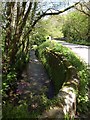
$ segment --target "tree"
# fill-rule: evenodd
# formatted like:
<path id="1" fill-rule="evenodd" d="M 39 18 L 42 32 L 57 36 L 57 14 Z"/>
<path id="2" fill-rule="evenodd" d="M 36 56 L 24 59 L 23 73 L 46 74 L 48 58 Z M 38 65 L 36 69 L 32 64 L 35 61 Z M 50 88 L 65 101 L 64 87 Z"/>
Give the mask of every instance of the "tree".
<path id="1" fill-rule="evenodd" d="M 84 14 L 88 17 L 88 30 L 87 35 L 88 37 L 87 42 L 90 42 L 90 0 L 87 1 L 87 2 L 83 0 L 82 2 L 78 4 L 75 8 L 79 11 Z"/>
<path id="2" fill-rule="evenodd" d="M 53 38 L 59 38 L 63 36 L 62 33 L 62 29 L 61 31 L 63 22 L 63 17 L 60 15 L 56 16 L 52 15 L 53 16 L 49 16 L 47 19 L 43 20 L 43 21 L 45 25 L 45 27 L 44 27 L 46 30 L 48 34 L 49 35 Z"/>
<path id="3" fill-rule="evenodd" d="M 34 0 L 30 1 L 22 2 L 9 2 L 3 3 L 3 6 L 5 9 L 3 13 L 4 22 L 3 27 L 4 33 L 3 44 L 4 48 L 3 55 L 3 71 L 6 75 L 11 71 L 16 71 L 16 73 L 20 73 L 21 72 L 23 67 L 28 60 L 29 58 L 30 43 L 29 36 L 33 30 L 33 29 L 40 19 L 45 16 L 50 15 L 57 15 L 66 11 L 76 6 L 78 3 L 75 4 L 71 6 L 69 6 L 63 10 L 57 10 L 57 5 L 52 4 L 52 6 L 47 5 L 49 4 L 34 1 Z M 47 6 L 44 5 L 46 4 Z M 59 4 L 60 6 L 60 3 Z"/>
<path id="4" fill-rule="evenodd" d="M 76 41 L 82 41 L 80 42 L 85 41 L 89 38 L 87 37 L 88 29 L 88 20 L 87 16 L 80 12 L 75 10 L 75 11 L 72 12 L 67 15 L 65 22 L 63 26 L 63 29 L 64 37 L 67 37 L 69 39 L 67 40 Z"/>
<path id="5" fill-rule="evenodd" d="M 43 42 L 46 41 L 47 35 L 48 37 L 48 32 L 46 28 L 47 24 L 46 26 L 45 22 L 46 24 L 45 19 L 44 21 L 43 19 L 39 21 L 36 25 L 32 32 L 32 34 L 30 34 L 30 40 L 31 38 L 30 43 L 31 45 L 36 44 L 34 45 L 39 45 Z"/>
<path id="6" fill-rule="evenodd" d="M 78 4 L 75 8 L 79 11 L 90 17 L 90 0 L 87 1 L 87 2 L 84 0 Z"/>

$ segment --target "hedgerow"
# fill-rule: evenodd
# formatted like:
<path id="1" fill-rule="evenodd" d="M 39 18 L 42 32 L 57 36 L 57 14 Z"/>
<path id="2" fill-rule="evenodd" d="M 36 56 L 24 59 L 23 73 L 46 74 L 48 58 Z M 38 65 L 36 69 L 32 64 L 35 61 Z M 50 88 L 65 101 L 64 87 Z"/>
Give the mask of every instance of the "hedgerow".
<path id="1" fill-rule="evenodd" d="M 78 91 L 79 90 L 77 97 L 77 111 L 81 113 L 89 111 L 88 110 L 89 105 L 88 92 L 88 87 L 90 75 L 89 77 L 89 71 L 87 70 L 87 66 L 85 62 L 83 61 L 76 55 L 71 51 L 72 50 L 66 47 L 61 46 L 63 45 L 57 43 L 54 41 L 47 41 L 45 42 L 38 47 L 36 51 L 36 54 L 41 60 L 45 67 L 50 77 L 52 76 L 51 74 L 53 74 L 54 78 L 53 76 L 54 79 L 53 81 L 54 81 L 56 76 L 56 80 L 58 78 L 58 80 L 61 79 L 57 77 L 59 77 L 61 76 L 59 75 L 64 76 L 65 76 L 65 73 L 62 74 L 62 72 L 64 72 L 63 68 L 61 72 L 58 76 L 56 73 L 58 73 L 58 66 L 57 68 L 56 66 L 54 70 L 49 70 L 51 69 L 52 69 L 52 68 L 47 61 L 46 53 L 46 49 L 49 49 L 53 51 L 54 52 L 58 52 L 58 53 L 63 55 L 67 60 L 70 64 L 76 68 L 77 72 L 78 75 L 80 80 L 79 85 Z M 56 81 L 57 82 L 57 86 L 56 87 L 58 92 L 58 82 Z M 57 60 L 55 64 L 54 62 L 54 67 L 56 63 L 57 65 L 58 63 L 57 64 Z M 51 63 L 52 61 L 53 57 L 52 59 L 51 57 Z M 61 78 L 63 79 L 65 78 L 63 77 Z M 52 71 L 54 72 L 49 72 Z M 48 57 L 50 57 L 49 55 Z"/>

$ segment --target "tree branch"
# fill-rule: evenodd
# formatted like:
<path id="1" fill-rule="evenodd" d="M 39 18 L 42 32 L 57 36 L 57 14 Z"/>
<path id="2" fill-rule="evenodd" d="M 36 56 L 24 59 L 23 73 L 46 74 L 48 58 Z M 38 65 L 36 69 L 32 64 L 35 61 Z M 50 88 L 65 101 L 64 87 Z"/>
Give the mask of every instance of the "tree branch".
<path id="1" fill-rule="evenodd" d="M 83 10 L 81 10 L 77 8 L 76 9 L 81 12 L 90 17 L 90 14 L 89 14 Z"/>
<path id="2" fill-rule="evenodd" d="M 80 3 L 78 2 L 73 5 L 68 7 L 63 10 L 61 10 L 57 12 L 53 12 L 47 13 L 49 11 L 46 11 L 44 16 L 49 15 L 57 15 L 65 12 L 66 11 L 67 11 L 72 8 L 73 8 L 78 4 Z"/>
<path id="3" fill-rule="evenodd" d="M 51 9 L 50 8 L 48 9 L 44 12 L 34 21 L 32 25 L 28 31 L 25 35 L 24 38 L 32 31 L 32 29 L 41 18 L 46 16 L 49 15 L 58 15 L 65 12 L 66 11 L 67 11 L 72 8 L 73 8 L 78 4 L 80 3 L 78 2 L 73 5 L 68 7 L 63 10 L 62 10 L 55 12 L 49 12 L 51 13 L 47 12 Z"/>
<path id="4" fill-rule="evenodd" d="M 90 17 L 90 9 L 88 4 L 90 4 L 90 1 L 87 5 L 87 3 L 79 3 L 79 6 L 77 7 L 75 7 L 75 9 L 85 14 Z"/>

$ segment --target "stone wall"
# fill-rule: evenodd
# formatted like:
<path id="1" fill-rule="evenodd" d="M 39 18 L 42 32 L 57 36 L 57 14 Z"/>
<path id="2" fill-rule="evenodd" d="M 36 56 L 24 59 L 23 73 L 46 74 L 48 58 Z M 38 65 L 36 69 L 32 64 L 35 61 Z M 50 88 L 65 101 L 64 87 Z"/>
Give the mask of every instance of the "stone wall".
<path id="1" fill-rule="evenodd" d="M 76 99 L 78 91 L 79 80 L 76 69 L 74 68 L 62 54 L 58 52 L 53 52 L 52 50 L 48 49 L 45 52 L 45 57 L 47 62 L 46 63 L 48 64 L 46 68 L 49 69 L 48 71 L 52 79 L 57 90 L 58 90 L 57 97 L 60 101 L 60 103 L 54 107 L 52 107 L 48 110 L 44 112 L 40 118 L 55 118 L 55 119 L 59 118 L 63 118 L 68 115 L 70 118 L 75 117 L 76 111 Z"/>

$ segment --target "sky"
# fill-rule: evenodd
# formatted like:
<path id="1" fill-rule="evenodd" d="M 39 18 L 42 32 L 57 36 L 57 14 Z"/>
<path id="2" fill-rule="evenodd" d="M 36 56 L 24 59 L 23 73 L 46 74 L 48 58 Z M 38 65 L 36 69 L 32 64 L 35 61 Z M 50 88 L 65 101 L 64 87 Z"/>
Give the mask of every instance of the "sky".
<path id="1" fill-rule="evenodd" d="M 64 2 L 69 1 L 70 4 L 81 1 L 85 1 L 86 2 L 90 0 L 38 0 L 42 2 L 47 2 L 45 1 L 50 2 L 61 2 L 66 1 Z"/>
<path id="2" fill-rule="evenodd" d="M 60 2 L 60 1 L 69 1 L 71 3 L 77 2 L 81 0 L 34 0 L 34 1 L 36 1 L 36 2 Z M 9 1 L 9 2 L 14 2 L 15 1 L 15 2 L 18 1 L 18 2 L 24 2 L 28 0 L 0 0 L 0 2 L 8 2 Z M 89 1 L 89 0 L 84 0 L 84 1 Z M 30 0 L 31 1 L 31 0 Z M 33 1 L 33 0 L 32 0 Z"/>
<path id="3" fill-rule="evenodd" d="M 80 0 L 42 0 L 44 3 L 44 1 L 53 2 L 60 2 L 63 1 L 61 2 L 66 1 L 70 1 L 71 3 L 79 1 Z"/>
<path id="4" fill-rule="evenodd" d="M 45 9 L 46 11 L 46 9 L 52 7 L 50 8 L 55 8 L 51 11 L 54 11 L 54 9 L 57 10 L 62 10 L 67 7 L 73 5 L 74 3 L 80 1 L 78 0 L 42 0 L 41 3 L 45 3 L 45 7 L 44 5 L 43 10 Z M 57 3 L 58 3 L 58 4 L 57 5 Z"/>

